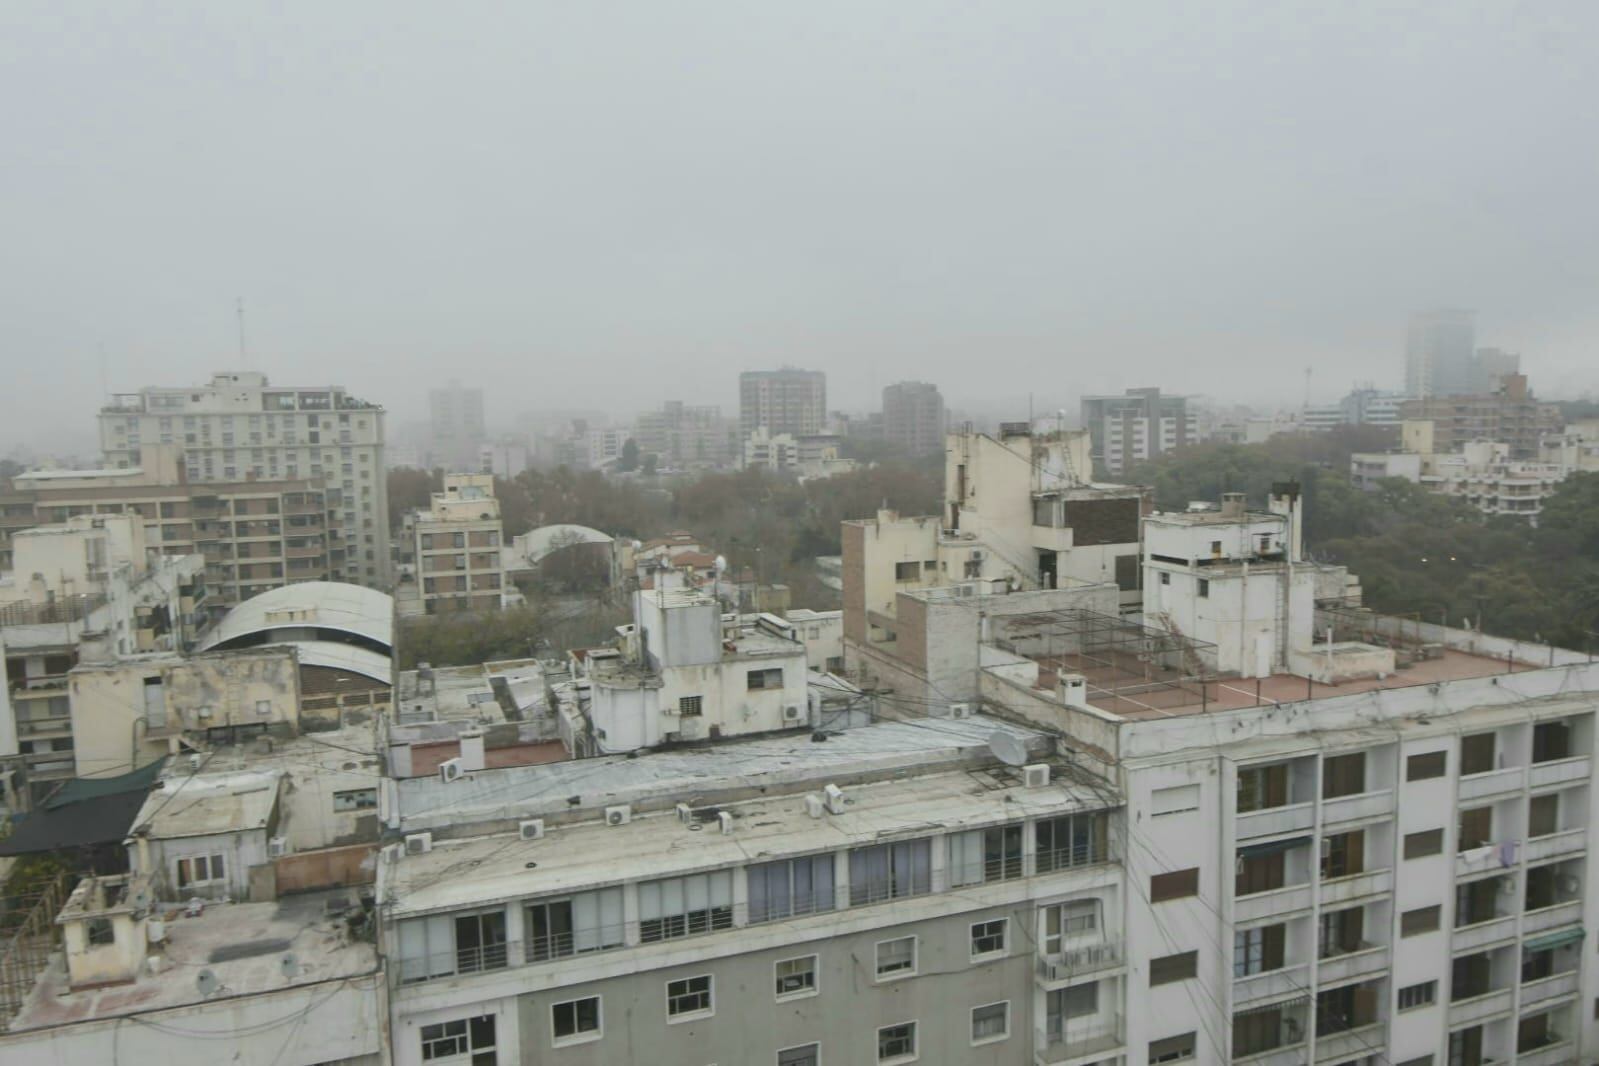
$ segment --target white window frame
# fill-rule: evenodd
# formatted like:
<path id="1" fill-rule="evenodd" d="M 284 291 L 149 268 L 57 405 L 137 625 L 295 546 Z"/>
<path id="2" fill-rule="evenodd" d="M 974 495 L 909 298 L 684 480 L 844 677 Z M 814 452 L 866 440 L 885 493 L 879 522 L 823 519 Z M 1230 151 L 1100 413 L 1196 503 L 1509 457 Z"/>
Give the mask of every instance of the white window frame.
<path id="1" fill-rule="evenodd" d="M 813 997 L 819 994 L 819 957 L 816 953 L 775 960 L 773 965 L 774 983 L 773 981 L 774 997 L 777 1002 L 784 1002 Z M 796 963 L 808 960 L 811 980 L 809 987 L 795 991 L 785 992 L 781 991 L 779 986 L 783 976 L 778 969 L 786 963 Z"/>
<path id="2" fill-rule="evenodd" d="M 226 883 L 229 862 L 223 853 L 206 853 L 186 856 L 175 860 L 174 871 L 174 883 L 179 890 L 198 887 L 202 888 Z M 202 878 L 194 876 L 196 862 L 205 862 L 206 876 Z M 219 875 L 212 872 L 219 866 L 223 869 Z M 189 873 L 186 879 L 184 875 L 185 870 Z"/>
<path id="3" fill-rule="evenodd" d="M 894 1066 L 894 1064 L 908 1063 L 918 1061 L 920 1046 L 920 1031 L 918 1018 L 877 1027 L 875 1035 L 878 1048 L 877 1056 L 872 1060 L 880 1066 Z M 890 1058 L 882 1058 L 880 1049 L 883 1030 L 899 1028 L 910 1025 L 912 1050 L 906 1054 L 896 1055 Z"/>
<path id="4" fill-rule="evenodd" d="M 1010 1039 L 1011 1033 L 1011 1005 L 1009 1000 L 985 1004 L 981 1004 L 972 1008 L 970 1018 L 971 1046 L 982 1046 Z M 1004 1022 L 1004 1029 L 1002 1033 L 980 1037 L 976 1033 L 976 1017 L 977 1011 L 991 1008 L 996 1006 L 1003 1006 Z"/>
<path id="5" fill-rule="evenodd" d="M 715 983 L 713 974 L 696 974 L 690 976 L 667 980 L 663 988 L 666 1006 L 666 1019 L 668 1024 L 678 1024 L 714 1016 L 715 1012 Z M 674 1012 L 672 985 L 677 984 L 684 984 L 704 979 L 706 985 L 705 989 L 708 1006 L 689 1010 Z M 697 992 L 689 991 L 682 995 L 698 996 Z"/>
<path id="6" fill-rule="evenodd" d="M 884 983 L 916 976 L 919 968 L 919 937 L 913 934 L 908 936 L 894 937 L 879 941 L 874 946 L 874 975 L 876 983 Z M 892 970 L 886 973 L 881 969 L 881 949 L 884 945 L 900 943 L 908 940 L 911 945 L 910 964 L 908 968 Z"/>
<path id="7" fill-rule="evenodd" d="M 603 995 L 596 994 L 550 1004 L 550 1029 L 553 1047 L 564 1047 L 596 1041 L 603 1037 Z M 596 1001 L 596 1028 L 591 1031 L 581 1031 L 568 1036 L 557 1036 L 555 1032 L 555 1012 L 557 1008 L 582 1002 L 591 999 Z"/>
<path id="8" fill-rule="evenodd" d="M 999 959 L 1008 956 L 1011 939 L 1009 935 L 1009 917 L 1000 917 L 970 923 L 969 934 L 969 947 L 971 960 Z M 998 923 L 1001 927 L 1000 937 L 1001 947 L 988 951 L 979 951 L 976 942 L 978 938 L 977 931 L 979 927 L 991 926 Z"/>
<path id="9" fill-rule="evenodd" d="M 815 1058 L 817 1066 L 822 1066 L 823 1060 L 823 1047 L 821 1041 L 811 1041 L 806 1043 L 779 1048 L 774 1054 L 774 1062 L 779 1061 L 781 1056 L 784 1052 L 814 1048 L 816 1053 Z"/>

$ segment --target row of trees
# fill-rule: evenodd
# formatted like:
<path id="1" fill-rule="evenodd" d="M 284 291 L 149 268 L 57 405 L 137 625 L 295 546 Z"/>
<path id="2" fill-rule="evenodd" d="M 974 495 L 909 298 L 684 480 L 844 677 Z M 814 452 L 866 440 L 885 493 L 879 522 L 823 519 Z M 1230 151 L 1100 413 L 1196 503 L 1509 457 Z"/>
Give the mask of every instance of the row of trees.
<path id="1" fill-rule="evenodd" d="M 1536 528 L 1518 518 L 1484 515 L 1459 500 L 1435 495 L 1405 480 L 1388 480 L 1371 493 L 1353 487 L 1348 476 L 1350 451 L 1371 449 L 1374 433 L 1363 431 L 1276 438 L 1266 445 L 1201 445 L 1159 458 L 1132 472 L 1131 479 L 1154 486 L 1159 507 L 1179 510 L 1191 500 L 1213 500 L 1226 491 L 1246 492 L 1253 504 L 1262 505 L 1273 481 L 1298 480 L 1304 493 L 1306 548 L 1315 559 L 1347 565 L 1360 576 L 1367 604 L 1380 611 L 1461 625 L 1481 624 L 1489 632 L 1579 649 L 1599 646 L 1599 474 L 1573 474 L 1546 500 Z"/>

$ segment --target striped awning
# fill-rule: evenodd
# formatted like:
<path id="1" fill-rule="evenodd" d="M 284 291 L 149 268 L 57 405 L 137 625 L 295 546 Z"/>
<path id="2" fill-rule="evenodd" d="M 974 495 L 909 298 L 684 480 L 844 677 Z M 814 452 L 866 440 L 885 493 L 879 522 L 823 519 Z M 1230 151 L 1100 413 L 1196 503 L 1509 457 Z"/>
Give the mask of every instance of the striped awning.
<path id="1" fill-rule="evenodd" d="M 1561 947 L 1573 943 L 1581 942 L 1585 937 L 1585 928 L 1578 927 L 1561 930 L 1528 940 L 1523 943 L 1523 951 L 1538 951 Z"/>

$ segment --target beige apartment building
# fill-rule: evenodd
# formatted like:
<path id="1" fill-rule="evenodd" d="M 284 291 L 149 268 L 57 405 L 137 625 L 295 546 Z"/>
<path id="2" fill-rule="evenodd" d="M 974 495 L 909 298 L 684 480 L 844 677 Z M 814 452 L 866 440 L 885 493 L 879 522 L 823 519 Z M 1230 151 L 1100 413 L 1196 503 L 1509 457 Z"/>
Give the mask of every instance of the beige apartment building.
<path id="1" fill-rule="evenodd" d="M 422 612 L 429 614 L 471 610 L 499 610 L 505 585 L 502 551 L 503 532 L 491 474 L 450 474 L 444 476 L 442 492 L 433 493 L 428 511 L 414 511 L 407 517 L 408 537 L 412 548 Z"/>
<path id="2" fill-rule="evenodd" d="M 338 491 L 326 489 L 319 478 L 193 483 L 188 476 L 188 465 L 177 445 L 141 445 L 136 465 L 108 469 L 39 471 L 18 475 L 6 499 L 31 508 L 35 524 L 59 523 L 84 515 L 131 514 L 143 519 L 146 545 L 166 555 L 204 555 L 212 605 L 226 608 L 268 590 L 301 581 L 335 580 L 344 569 L 347 550 Z"/>
<path id="3" fill-rule="evenodd" d="M 388 591 L 391 581 L 384 454 L 384 409 L 355 398 L 339 386 L 273 387 L 261 372 L 217 372 L 207 385 L 192 387 L 146 387 L 135 393 L 115 395 L 100 414 L 101 445 L 109 468 L 139 466 L 143 444 L 170 444 L 179 447 L 189 482 L 220 487 L 249 482 L 302 482 L 323 493 L 322 503 L 342 531 L 342 553 L 336 565 L 329 559 L 331 578 Z"/>

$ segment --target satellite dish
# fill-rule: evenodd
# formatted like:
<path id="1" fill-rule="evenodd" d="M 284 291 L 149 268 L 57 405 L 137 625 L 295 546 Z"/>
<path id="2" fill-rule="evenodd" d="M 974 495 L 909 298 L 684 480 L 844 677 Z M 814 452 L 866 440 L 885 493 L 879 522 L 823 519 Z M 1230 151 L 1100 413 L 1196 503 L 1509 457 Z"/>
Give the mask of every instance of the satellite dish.
<path id="1" fill-rule="evenodd" d="M 299 972 L 299 967 L 297 957 L 292 953 L 287 953 L 280 960 L 280 971 L 285 978 L 291 979 L 297 976 Z"/>
<path id="2" fill-rule="evenodd" d="M 219 980 L 213 971 L 209 969 L 201 969 L 196 978 L 197 989 L 202 996 L 208 996 L 215 992 L 219 986 Z"/>
<path id="3" fill-rule="evenodd" d="M 1004 764 L 1017 767 L 1027 764 L 1028 756 L 1025 744 L 1018 737 L 1003 731 L 995 731 L 989 737 L 988 746 L 991 753 Z"/>

